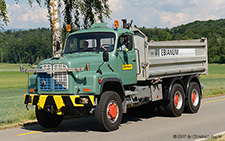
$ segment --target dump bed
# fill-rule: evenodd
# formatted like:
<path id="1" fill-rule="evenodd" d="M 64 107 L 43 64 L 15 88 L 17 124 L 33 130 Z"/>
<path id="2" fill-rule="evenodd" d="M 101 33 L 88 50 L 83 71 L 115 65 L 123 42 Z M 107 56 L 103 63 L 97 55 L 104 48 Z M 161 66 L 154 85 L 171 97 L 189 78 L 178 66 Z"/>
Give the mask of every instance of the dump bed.
<path id="1" fill-rule="evenodd" d="M 207 40 L 206 38 L 197 39 L 193 40 L 189 40 L 167 41 L 163 41 L 157 42 L 153 41 L 147 42 L 146 37 L 144 34 L 137 30 L 133 30 L 134 32 L 134 37 L 135 45 L 137 52 L 137 58 L 140 58 L 137 62 L 137 66 L 139 71 L 137 76 L 138 80 L 141 80 L 163 78 L 181 76 L 199 74 L 208 74 Z"/>

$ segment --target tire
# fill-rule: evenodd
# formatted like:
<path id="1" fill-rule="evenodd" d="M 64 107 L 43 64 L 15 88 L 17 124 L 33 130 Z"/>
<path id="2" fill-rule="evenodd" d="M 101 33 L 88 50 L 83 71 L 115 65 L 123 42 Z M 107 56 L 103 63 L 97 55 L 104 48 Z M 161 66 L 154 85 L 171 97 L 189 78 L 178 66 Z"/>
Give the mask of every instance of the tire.
<path id="1" fill-rule="evenodd" d="M 102 130 L 108 131 L 112 131 L 118 129 L 122 119 L 122 102 L 120 97 L 116 92 L 112 91 L 106 91 L 101 95 L 100 100 L 98 104 L 95 109 L 95 116 L 97 123 L 104 129 Z"/>
<path id="2" fill-rule="evenodd" d="M 181 116 L 181 115 L 184 110 L 184 106 L 185 102 L 184 97 L 184 91 L 183 87 L 179 84 L 175 83 L 172 88 L 172 90 L 170 95 L 170 99 L 165 105 L 165 113 L 169 116 L 171 116 L 176 117 Z"/>
<path id="3" fill-rule="evenodd" d="M 201 101 L 201 93 L 199 85 L 195 82 L 191 82 L 188 90 L 188 94 L 185 104 L 185 112 L 192 113 L 197 113 L 200 107 Z"/>
<path id="4" fill-rule="evenodd" d="M 42 127 L 47 128 L 53 128 L 59 126 L 59 125 L 62 121 L 63 120 L 63 116 L 58 115 L 49 113 L 49 112 L 44 111 L 46 110 L 41 109 L 40 111 L 36 105 L 35 113 L 36 111 L 36 117 L 38 121 L 38 122 Z"/>

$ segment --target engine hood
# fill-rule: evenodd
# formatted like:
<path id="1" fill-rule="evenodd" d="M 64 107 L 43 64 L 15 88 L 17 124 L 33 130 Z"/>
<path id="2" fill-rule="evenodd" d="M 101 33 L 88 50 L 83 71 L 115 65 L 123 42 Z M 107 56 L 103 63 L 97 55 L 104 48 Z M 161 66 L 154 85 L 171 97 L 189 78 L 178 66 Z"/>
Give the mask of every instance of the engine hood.
<path id="1" fill-rule="evenodd" d="M 50 65 L 59 64 L 66 64 L 68 68 L 76 68 L 85 67 L 87 62 L 88 63 L 90 64 L 90 69 L 96 69 L 103 61 L 102 56 L 102 52 L 98 53 L 94 52 L 84 52 L 86 53 L 81 53 L 67 54 L 63 56 L 62 57 L 57 59 L 53 58 L 44 60 L 39 63 L 38 66 L 45 64 L 52 64 Z"/>

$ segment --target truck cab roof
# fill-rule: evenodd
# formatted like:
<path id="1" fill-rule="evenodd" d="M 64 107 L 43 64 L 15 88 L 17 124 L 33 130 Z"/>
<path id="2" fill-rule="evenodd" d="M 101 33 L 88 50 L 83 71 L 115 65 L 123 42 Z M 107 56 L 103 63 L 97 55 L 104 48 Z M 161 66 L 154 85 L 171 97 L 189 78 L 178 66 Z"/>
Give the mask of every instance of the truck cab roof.
<path id="1" fill-rule="evenodd" d="M 96 32 L 112 32 L 119 35 L 124 33 L 128 33 L 133 34 L 133 32 L 127 29 L 121 28 L 111 28 L 107 27 L 107 23 L 96 23 L 92 25 L 91 28 L 87 29 L 85 29 L 71 33 L 70 35 L 85 33 Z"/>

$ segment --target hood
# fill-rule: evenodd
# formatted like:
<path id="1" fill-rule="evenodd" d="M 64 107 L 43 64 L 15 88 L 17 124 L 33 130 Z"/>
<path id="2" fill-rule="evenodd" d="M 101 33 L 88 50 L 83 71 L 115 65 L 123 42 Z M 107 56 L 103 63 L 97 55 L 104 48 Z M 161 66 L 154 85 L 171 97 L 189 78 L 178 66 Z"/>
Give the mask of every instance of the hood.
<path id="1" fill-rule="evenodd" d="M 89 63 L 91 67 L 96 69 L 103 61 L 102 56 L 102 52 L 98 53 L 94 52 L 86 52 L 84 53 L 80 53 L 66 54 L 62 57 L 58 59 L 53 58 L 44 60 L 39 63 L 38 66 L 45 64 L 53 64 L 51 65 L 58 64 L 66 64 L 68 68 L 76 68 L 85 67 L 87 62 L 88 63 Z"/>

